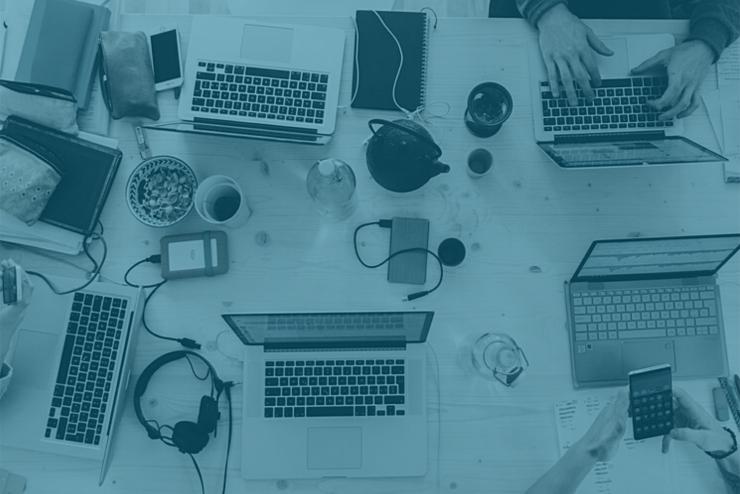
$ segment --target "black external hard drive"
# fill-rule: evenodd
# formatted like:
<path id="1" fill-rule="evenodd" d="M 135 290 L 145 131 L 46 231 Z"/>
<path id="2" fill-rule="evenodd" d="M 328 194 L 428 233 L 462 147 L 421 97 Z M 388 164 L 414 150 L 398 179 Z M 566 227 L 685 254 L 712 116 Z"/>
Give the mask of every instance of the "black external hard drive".
<path id="1" fill-rule="evenodd" d="M 429 221 L 425 219 L 394 217 L 392 221 L 390 243 L 390 255 L 408 249 L 428 249 Z M 427 252 L 420 250 L 397 255 L 388 262 L 388 281 L 392 283 L 419 284 L 420 285 L 426 283 L 427 265 Z"/>

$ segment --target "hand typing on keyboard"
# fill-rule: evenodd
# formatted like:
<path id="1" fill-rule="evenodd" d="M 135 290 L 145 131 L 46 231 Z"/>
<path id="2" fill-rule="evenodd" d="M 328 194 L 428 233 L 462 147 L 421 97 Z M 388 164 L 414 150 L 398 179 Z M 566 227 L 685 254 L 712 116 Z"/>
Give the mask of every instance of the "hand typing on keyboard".
<path id="1" fill-rule="evenodd" d="M 632 74 L 639 75 L 657 70 L 667 73 L 668 79 L 668 85 L 666 90 L 660 98 L 648 102 L 648 104 L 658 110 L 663 111 L 659 116 L 659 120 L 668 120 L 675 117 L 682 118 L 686 117 L 693 113 L 700 105 L 700 98 L 699 89 L 711 65 L 715 60 L 715 53 L 704 41 L 692 40 L 662 51 L 640 64 L 632 70 Z"/>
<path id="2" fill-rule="evenodd" d="M 576 85 L 582 90 L 584 95 L 589 101 L 595 97 L 592 88 L 600 86 L 601 80 L 597 64 L 596 55 L 610 56 L 614 53 L 601 41 L 591 29 L 569 11 L 565 4 L 561 3 L 549 9 L 540 19 L 537 24 L 539 31 L 539 40 L 542 56 L 547 69 L 549 82 L 555 97 L 560 97 L 559 80 L 566 93 L 571 106 L 576 106 L 578 101 Z"/>

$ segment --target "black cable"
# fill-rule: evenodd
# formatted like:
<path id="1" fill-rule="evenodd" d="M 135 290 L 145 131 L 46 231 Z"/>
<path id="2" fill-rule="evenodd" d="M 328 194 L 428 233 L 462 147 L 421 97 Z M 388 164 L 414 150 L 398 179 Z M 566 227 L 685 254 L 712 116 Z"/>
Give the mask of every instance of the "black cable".
<path id="1" fill-rule="evenodd" d="M 200 349 L 201 345 L 194 340 L 189 338 L 177 338 L 162 335 L 152 330 L 148 324 L 146 318 L 146 309 L 153 295 L 168 281 L 163 279 L 162 281 L 155 283 L 140 285 L 132 283 L 128 278 L 131 272 L 137 267 L 145 263 L 150 263 L 157 264 L 161 262 L 161 255 L 152 255 L 135 263 L 127 269 L 124 275 L 124 282 L 131 287 L 137 288 L 152 289 L 147 295 L 144 302 L 142 312 L 142 323 L 145 329 L 148 333 L 156 338 L 164 340 L 177 342 L 184 347 L 190 349 Z"/>
<path id="2" fill-rule="evenodd" d="M 392 225 L 392 220 L 380 220 L 378 221 L 365 223 L 360 225 L 355 229 L 353 237 L 353 245 L 355 254 L 359 262 L 365 267 L 371 269 L 375 269 L 387 264 L 390 260 L 399 255 L 412 252 L 423 252 L 431 256 L 437 261 L 439 269 L 439 277 L 436 284 L 430 289 L 410 294 L 403 301 L 411 301 L 425 296 L 437 290 L 441 285 L 443 280 L 444 274 L 443 264 L 437 254 L 426 248 L 412 248 L 399 250 L 393 253 L 380 262 L 375 264 L 370 264 L 364 261 L 360 255 L 358 248 L 357 238 L 360 231 L 367 227 L 377 225 L 382 228 L 390 228 Z"/>
<path id="3" fill-rule="evenodd" d="M 99 220 L 96 226 L 100 226 L 100 233 L 93 232 L 87 235 L 83 240 L 82 245 L 83 251 L 86 256 L 93 264 L 93 269 L 88 273 L 89 279 L 82 285 L 73 289 L 61 290 L 49 279 L 43 274 L 39 272 L 31 270 L 25 271 L 28 275 L 36 277 L 40 279 L 57 295 L 65 295 L 77 292 L 83 290 L 93 283 L 98 277 L 107 258 L 108 250 L 107 244 L 103 236 L 104 228 Z M 103 247 L 103 252 L 100 261 L 96 260 L 89 251 L 88 243 L 99 239 Z"/>
<path id="4" fill-rule="evenodd" d="M 225 383 L 225 387 L 224 392 L 225 392 L 228 404 L 229 416 L 229 422 L 227 446 L 227 453 L 225 462 L 224 466 L 224 470 L 222 490 L 222 494 L 225 494 L 226 490 L 228 466 L 233 432 L 232 400 L 231 393 L 231 387 L 233 386 L 233 382 L 230 381 Z"/>
<path id="5" fill-rule="evenodd" d="M 188 454 L 188 455 L 191 459 L 194 465 L 199 478 L 201 489 L 201 494 L 205 494 L 205 491 L 203 479 L 200 469 L 193 455 L 189 453 Z"/>

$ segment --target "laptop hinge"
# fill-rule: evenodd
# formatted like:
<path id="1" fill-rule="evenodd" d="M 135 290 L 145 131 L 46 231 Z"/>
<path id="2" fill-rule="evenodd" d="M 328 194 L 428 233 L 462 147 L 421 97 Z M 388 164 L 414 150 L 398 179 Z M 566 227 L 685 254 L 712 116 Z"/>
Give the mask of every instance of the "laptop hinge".
<path id="1" fill-rule="evenodd" d="M 271 132 L 281 132 L 293 134 L 306 134 L 311 135 L 318 134 L 317 129 L 310 129 L 299 127 L 294 127 L 286 125 L 275 125 L 232 121 L 195 117 L 192 123 L 207 126 L 219 127 L 221 131 L 236 131 L 236 129 L 245 129 Z"/>
<path id="2" fill-rule="evenodd" d="M 643 132 L 616 133 L 595 133 L 571 135 L 555 135 L 554 140 L 555 144 L 564 144 L 602 142 L 607 141 L 611 142 L 643 140 L 652 140 L 665 138 L 665 131 L 641 131 Z"/>

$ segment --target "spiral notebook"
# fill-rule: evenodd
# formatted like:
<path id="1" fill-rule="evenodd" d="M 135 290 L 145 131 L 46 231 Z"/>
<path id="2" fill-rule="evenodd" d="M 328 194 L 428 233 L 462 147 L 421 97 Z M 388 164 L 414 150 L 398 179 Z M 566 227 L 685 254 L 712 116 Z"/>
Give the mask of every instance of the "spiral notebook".
<path id="1" fill-rule="evenodd" d="M 393 99 L 394 82 L 400 65 L 401 69 L 395 89 L 396 100 L 401 107 L 412 112 L 424 104 L 425 94 L 429 30 L 428 18 L 426 12 L 378 11 L 358 10 L 356 15 L 355 62 L 353 72 L 353 96 L 351 107 L 358 108 L 385 110 L 399 110 Z M 399 47 L 399 43 L 403 54 L 403 65 Z"/>

